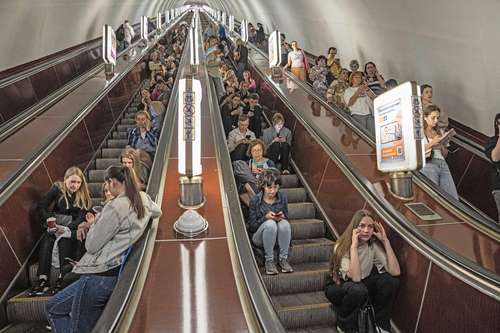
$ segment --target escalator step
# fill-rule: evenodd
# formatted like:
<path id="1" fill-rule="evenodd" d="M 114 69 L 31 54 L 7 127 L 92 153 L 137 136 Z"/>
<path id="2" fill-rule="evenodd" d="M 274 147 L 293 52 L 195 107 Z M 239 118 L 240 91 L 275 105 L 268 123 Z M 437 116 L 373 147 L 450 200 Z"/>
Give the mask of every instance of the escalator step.
<path id="1" fill-rule="evenodd" d="M 297 264 L 317 262 L 325 262 L 330 260 L 331 255 L 333 248 L 333 243 L 331 240 L 324 238 L 313 238 L 315 239 L 293 240 L 291 242 L 291 247 L 289 251 L 289 260 L 292 266 Z M 264 262 L 264 249 L 259 247 L 254 247 L 254 251 L 256 259 L 261 266 Z M 274 259 L 278 258 L 278 247 L 276 247 L 274 253 Z"/>
<path id="2" fill-rule="evenodd" d="M 288 201 L 290 203 L 306 202 L 308 201 L 307 194 L 306 190 L 303 188 L 284 188 L 280 190 L 287 195 Z"/>
<path id="3" fill-rule="evenodd" d="M 119 159 L 121 153 L 123 149 L 124 148 L 102 148 L 101 150 L 101 154 L 102 158 L 114 158 Z"/>
<path id="4" fill-rule="evenodd" d="M 260 267 L 261 274 L 269 294 L 273 296 L 278 295 L 296 293 L 300 293 L 320 291 L 324 290 L 330 274 L 329 270 L 330 266 L 329 262 L 318 262 L 314 263 L 306 263 L 295 265 L 293 273 L 273 275 L 266 275 L 264 267 Z"/>
<path id="5" fill-rule="evenodd" d="M 47 331 L 46 327 L 47 323 L 45 322 L 32 322 L 30 323 L 19 323 L 10 325 L 1 330 L 0 329 L 0 333 L 46 333 Z"/>
<path id="6" fill-rule="evenodd" d="M 97 198 L 102 197 L 102 183 L 104 182 L 90 183 L 89 181 L 88 185 L 89 193 L 92 199 L 93 198 Z"/>
<path id="7" fill-rule="evenodd" d="M 119 159 L 113 158 L 100 158 L 96 159 L 96 169 L 106 170 L 108 167 L 112 165 L 116 165 L 119 166 L 120 164 Z"/>
<path id="8" fill-rule="evenodd" d="M 127 132 L 128 129 L 133 127 L 133 125 L 124 125 L 118 124 L 116 130 L 117 130 L 121 132 Z"/>
<path id="9" fill-rule="evenodd" d="M 124 132 L 114 131 L 112 134 L 112 138 L 115 139 L 124 139 L 126 140 L 128 136 L 127 133 L 128 132 Z"/>
<path id="10" fill-rule="evenodd" d="M 302 329 L 303 328 L 287 330 L 287 332 L 294 333 L 338 333 L 337 328 L 331 325 L 326 325 L 324 326 L 319 326 L 310 328 Z"/>
<path id="11" fill-rule="evenodd" d="M 126 117 L 122 118 L 120 122 L 122 123 L 120 124 L 129 125 L 133 125 L 135 124 L 135 120 L 132 118 L 124 118 Z"/>
<path id="12" fill-rule="evenodd" d="M 313 203 L 301 202 L 299 203 L 289 203 L 288 208 L 289 218 L 292 219 L 314 219 L 316 215 L 316 211 L 315 207 Z"/>
<path id="13" fill-rule="evenodd" d="M 282 183 L 281 187 L 284 188 L 295 188 L 299 187 L 299 181 L 297 176 L 292 174 L 288 174 L 290 175 L 282 175 L 281 177 Z"/>
<path id="14" fill-rule="evenodd" d="M 105 170 L 101 170 L 95 169 L 97 170 L 89 170 L 88 178 L 88 182 L 91 183 L 100 183 L 104 182 Z"/>
<path id="15" fill-rule="evenodd" d="M 107 148 L 119 148 L 123 149 L 127 145 L 128 141 L 127 139 L 108 139 L 106 144 L 107 146 Z"/>
<path id="16" fill-rule="evenodd" d="M 290 329 L 330 325 L 333 327 L 335 323 L 335 316 L 332 305 L 326 297 L 324 291 L 317 292 L 272 296 L 271 298 L 279 317 L 285 328 Z"/>
<path id="17" fill-rule="evenodd" d="M 291 223 L 292 233 L 292 239 L 299 239 L 318 238 L 323 237 L 325 233 L 325 226 L 323 221 L 318 219 L 292 219 L 288 221 Z"/>
<path id="18" fill-rule="evenodd" d="M 10 323 L 42 322 L 46 320 L 45 306 L 49 298 L 48 296 L 36 297 L 27 297 L 27 291 L 23 291 L 23 292 L 8 300 L 7 305 L 7 317 Z"/>

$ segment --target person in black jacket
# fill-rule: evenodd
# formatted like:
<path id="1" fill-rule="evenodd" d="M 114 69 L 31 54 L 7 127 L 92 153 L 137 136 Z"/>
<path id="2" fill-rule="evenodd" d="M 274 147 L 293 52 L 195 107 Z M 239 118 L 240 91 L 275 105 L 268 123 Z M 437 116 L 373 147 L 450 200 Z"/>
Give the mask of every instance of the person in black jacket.
<path id="1" fill-rule="evenodd" d="M 499 216 L 498 222 L 500 223 L 500 135 L 499 137 L 500 129 L 500 113 L 497 113 L 495 117 L 494 124 L 494 131 L 495 135 L 489 138 L 485 145 L 485 153 L 487 157 L 492 162 L 491 185 L 492 183 L 491 191 L 492 189 L 492 194 L 496 203 L 497 209 Z"/>
<path id="2" fill-rule="evenodd" d="M 58 247 L 60 274 L 56 285 L 52 290 L 53 293 L 57 292 L 62 285 L 63 276 L 71 270 L 72 266 L 67 258 L 79 259 L 77 255 L 77 248 L 79 244 L 77 237 L 78 225 L 84 221 L 91 205 L 91 201 L 86 181 L 82 171 L 77 167 L 70 167 L 65 174 L 63 182 L 56 182 L 38 204 L 38 209 L 41 217 L 42 227 L 46 231 L 42 239 L 39 251 L 38 281 L 32 288 L 28 294 L 32 296 L 39 296 L 44 294 L 48 289 L 48 278 L 51 270 L 53 248 L 56 243 Z M 80 256 L 83 255 L 83 251 L 81 251 Z"/>
<path id="3" fill-rule="evenodd" d="M 274 262 L 274 248 L 277 240 L 279 245 L 279 264 L 283 273 L 292 273 L 293 269 L 288 261 L 288 254 L 291 237 L 291 228 L 288 219 L 288 201 L 285 193 L 279 191 L 281 183 L 281 176 L 276 172 L 270 170 L 264 172 L 260 180 L 261 187 L 261 191 L 254 196 L 250 202 L 248 226 L 249 231 L 253 233 L 252 241 L 255 245 L 264 247 L 265 257 L 265 268 L 266 274 L 270 275 L 279 274 Z"/>

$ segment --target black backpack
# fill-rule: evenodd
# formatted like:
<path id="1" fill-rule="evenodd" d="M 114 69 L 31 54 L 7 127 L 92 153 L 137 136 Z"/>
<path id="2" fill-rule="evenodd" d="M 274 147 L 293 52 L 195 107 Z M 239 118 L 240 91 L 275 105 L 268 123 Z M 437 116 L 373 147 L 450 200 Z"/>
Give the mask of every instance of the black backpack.
<path id="1" fill-rule="evenodd" d="M 116 37 L 117 41 L 123 41 L 125 37 L 125 34 L 123 25 L 119 25 L 121 26 L 116 30 Z"/>

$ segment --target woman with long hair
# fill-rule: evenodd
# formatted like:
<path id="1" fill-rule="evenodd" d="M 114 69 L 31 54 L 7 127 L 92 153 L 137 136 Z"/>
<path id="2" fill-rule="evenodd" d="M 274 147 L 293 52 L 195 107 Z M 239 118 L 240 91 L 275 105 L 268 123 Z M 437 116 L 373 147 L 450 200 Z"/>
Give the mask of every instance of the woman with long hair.
<path id="1" fill-rule="evenodd" d="M 385 81 L 381 74 L 379 73 L 375 63 L 370 61 L 365 64 L 364 73 L 366 81 L 370 90 L 377 96 L 381 94 L 386 90 Z"/>
<path id="2" fill-rule="evenodd" d="M 326 286 L 326 296 L 334 305 L 338 314 L 337 319 L 338 327 L 340 332 L 357 332 L 357 320 L 359 309 L 370 300 L 374 308 L 376 324 L 380 327 L 383 332 L 390 332 L 390 322 L 392 307 L 398 286 L 399 280 L 395 277 L 400 275 L 400 267 L 384 228 L 381 223 L 375 221 L 372 214 L 366 210 L 360 210 L 354 213 L 350 223 L 335 244 L 332 259 L 332 281 Z"/>
<path id="3" fill-rule="evenodd" d="M 143 191 L 146 187 L 148 179 L 148 171 L 142 165 L 140 157 L 138 150 L 128 147 L 130 148 L 125 148 L 122 152 L 120 156 L 120 161 L 121 165 L 133 169 L 139 183 L 141 191 L 142 189 Z"/>
<path id="4" fill-rule="evenodd" d="M 106 172 L 105 180 L 114 199 L 107 203 L 95 219 L 92 215 L 89 221 L 92 225 L 87 233 L 85 246 L 87 251 L 73 269 L 73 273 L 80 274 L 80 278 L 48 300 L 46 311 L 49 323 L 54 332 L 90 332 L 99 318 L 117 282 L 120 268 L 124 264 L 125 256 L 128 250 L 142 235 L 150 219 L 161 215 L 160 207 L 145 193 L 141 192 L 131 169 L 123 166 L 110 166 Z"/>
<path id="5" fill-rule="evenodd" d="M 288 54 L 288 62 L 283 68 L 285 71 L 289 66 L 292 73 L 298 78 L 302 81 L 306 81 L 306 77 L 309 67 L 308 61 L 306 56 L 302 49 L 300 49 L 297 41 L 293 41 L 291 44 L 292 50 Z"/>
<path id="6" fill-rule="evenodd" d="M 421 173 L 423 174 L 452 197 L 457 200 L 459 199 L 455 184 L 447 163 L 445 159 L 447 155 L 447 147 L 453 131 L 450 135 L 445 135 L 439 126 L 440 109 L 436 105 L 430 104 L 423 110 L 424 118 L 424 140 L 426 159 L 426 165 L 421 169 Z"/>
<path id="7" fill-rule="evenodd" d="M 46 230 L 42 239 L 39 251 L 39 263 L 37 272 L 38 280 L 29 292 L 29 296 L 41 296 L 49 289 L 49 279 L 52 262 L 52 255 L 54 246 L 57 246 L 59 258 L 58 263 L 60 270 L 59 278 L 51 292 L 55 293 L 61 288 L 64 275 L 70 271 L 72 267 L 67 258 L 72 258 L 77 259 L 78 254 L 83 252 L 78 250 L 79 243 L 77 239 L 77 231 L 78 227 L 85 219 L 86 214 L 91 206 L 91 201 L 87 184 L 85 177 L 82 171 L 77 167 L 71 167 L 66 170 L 63 181 L 54 183 L 49 191 L 42 198 L 38 204 L 38 210 L 41 217 L 42 228 Z"/>

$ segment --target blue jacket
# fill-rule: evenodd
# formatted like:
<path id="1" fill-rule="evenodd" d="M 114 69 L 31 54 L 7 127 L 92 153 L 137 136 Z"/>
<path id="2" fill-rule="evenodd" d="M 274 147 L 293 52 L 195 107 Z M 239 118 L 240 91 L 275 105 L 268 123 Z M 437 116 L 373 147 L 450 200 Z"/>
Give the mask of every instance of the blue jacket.
<path id="1" fill-rule="evenodd" d="M 262 223 L 266 221 L 265 215 L 270 211 L 273 211 L 274 213 L 283 212 L 284 214 L 284 219 L 288 219 L 288 200 L 286 194 L 282 192 L 278 191 L 276 199 L 272 205 L 270 206 L 263 201 L 264 192 L 261 191 L 254 196 L 250 202 L 249 216 L 248 223 L 248 228 L 250 232 L 256 232 Z"/>

